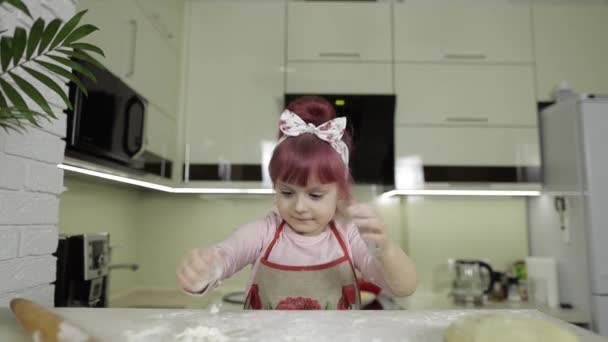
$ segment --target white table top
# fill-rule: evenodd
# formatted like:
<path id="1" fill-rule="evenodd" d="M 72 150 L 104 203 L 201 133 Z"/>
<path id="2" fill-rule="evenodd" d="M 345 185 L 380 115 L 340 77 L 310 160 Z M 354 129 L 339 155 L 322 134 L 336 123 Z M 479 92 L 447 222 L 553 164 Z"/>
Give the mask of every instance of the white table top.
<path id="1" fill-rule="evenodd" d="M 236 312 L 204 310 L 146 309 L 111 309 L 58 308 L 54 310 L 71 322 L 83 328 L 99 341 L 127 342 L 184 341 L 313 341 L 317 342 L 328 341 L 334 342 L 341 341 L 400 341 L 439 342 L 443 341 L 443 331 L 450 323 L 464 315 L 481 312 L 495 312 L 503 310 L 482 311 L 476 310 L 396 311 L 245 311 Z M 0 341 L 12 341 L 16 342 L 29 340 L 21 331 L 9 309 L 0 307 Z M 506 312 L 545 318 L 553 321 L 576 333 L 582 342 L 598 342 L 607 340 L 580 328 L 560 321 L 535 310 L 504 310 Z M 215 338 L 203 339 L 190 335 L 191 339 L 179 339 L 178 336 L 185 337 L 192 329 L 206 330 L 215 334 Z"/>

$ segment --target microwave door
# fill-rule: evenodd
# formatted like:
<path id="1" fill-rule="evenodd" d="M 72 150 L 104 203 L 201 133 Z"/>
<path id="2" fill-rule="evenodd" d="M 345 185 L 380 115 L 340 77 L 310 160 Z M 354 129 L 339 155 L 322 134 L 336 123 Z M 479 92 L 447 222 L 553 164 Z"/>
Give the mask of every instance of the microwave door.
<path id="1" fill-rule="evenodd" d="M 128 100 L 124 110 L 125 110 L 125 125 L 123 143 L 124 141 L 124 152 L 132 159 L 137 159 L 145 150 L 143 134 L 144 134 L 145 107 L 141 100 L 137 97 L 133 97 Z"/>

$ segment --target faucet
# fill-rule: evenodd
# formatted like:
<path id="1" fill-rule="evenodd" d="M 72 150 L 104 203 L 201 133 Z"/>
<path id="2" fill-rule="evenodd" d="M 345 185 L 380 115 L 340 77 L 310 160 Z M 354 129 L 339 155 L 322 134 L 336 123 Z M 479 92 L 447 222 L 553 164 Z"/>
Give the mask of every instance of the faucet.
<path id="1" fill-rule="evenodd" d="M 137 264 L 112 264 L 108 266 L 110 270 L 115 269 L 130 269 L 133 271 L 137 271 L 139 267 L 139 265 Z"/>

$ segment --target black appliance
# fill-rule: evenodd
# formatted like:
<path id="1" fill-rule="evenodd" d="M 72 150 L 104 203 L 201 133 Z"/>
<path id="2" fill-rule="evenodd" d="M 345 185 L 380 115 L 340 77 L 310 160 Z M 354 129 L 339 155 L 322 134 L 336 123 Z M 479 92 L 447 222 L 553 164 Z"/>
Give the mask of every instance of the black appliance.
<path id="1" fill-rule="evenodd" d="M 119 78 L 106 69 L 101 69 L 88 63 L 81 62 L 95 76 L 96 82 L 75 71 L 75 76 L 79 79 L 87 90 L 87 96 L 71 81 L 69 85 L 69 98 L 73 105 L 73 110 L 66 110 L 68 122 L 66 142 L 66 155 L 73 158 L 85 160 L 109 166 L 142 173 L 147 172 L 170 178 L 171 162 L 145 150 L 145 124 L 148 101 L 137 93 Z"/>
<path id="2" fill-rule="evenodd" d="M 60 235 L 58 247 L 56 254 L 57 259 L 57 271 L 55 285 L 55 307 L 107 307 L 107 293 L 109 265 L 109 236 L 106 232 L 101 234 Z"/>
<path id="3" fill-rule="evenodd" d="M 338 117 L 347 116 L 347 128 L 353 137 L 353 149 L 349 163 L 354 181 L 358 184 L 377 184 L 392 187 L 394 183 L 394 127 L 395 105 L 396 99 L 395 95 L 353 95 L 331 94 L 285 94 L 285 105 L 299 97 L 307 95 L 316 95 L 327 99 L 334 107 Z"/>

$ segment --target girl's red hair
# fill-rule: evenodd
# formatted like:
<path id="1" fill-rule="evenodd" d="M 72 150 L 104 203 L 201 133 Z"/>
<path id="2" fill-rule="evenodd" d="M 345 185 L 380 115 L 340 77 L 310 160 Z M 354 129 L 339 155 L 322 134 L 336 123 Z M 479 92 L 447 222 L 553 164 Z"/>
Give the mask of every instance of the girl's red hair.
<path id="1" fill-rule="evenodd" d="M 350 200 L 351 196 L 349 183 L 350 177 L 348 166 L 344 164 L 338 152 L 328 143 L 311 134 L 303 134 L 299 136 L 288 138 L 277 146 L 274 151 L 269 166 L 269 172 L 273 183 L 280 181 L 305 187 L 310 180 L 316 180 L 322 184 L 331 183 L 336 183 L 340 194 L 343 199 Z M 289 103 L 287 109 L 296 114 L 305 122 L 318 126 L 336 117 L 335 111 L 332 105 L 322 97 L 314 96 L 303 96 Z M 347 130 L 342 138 L 351 152 L 352 140 Z M 279 130 L 279 139 L 283 134 Z"/>

